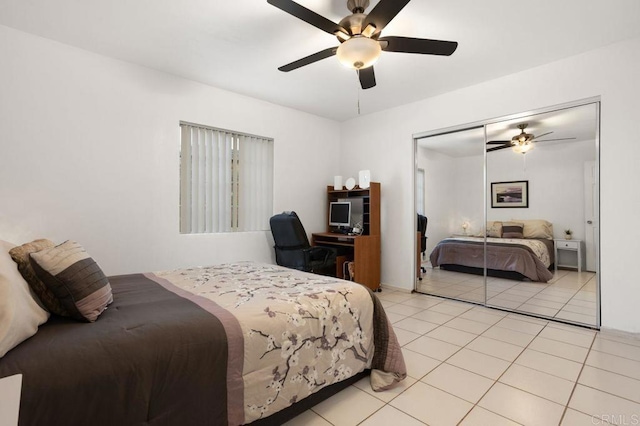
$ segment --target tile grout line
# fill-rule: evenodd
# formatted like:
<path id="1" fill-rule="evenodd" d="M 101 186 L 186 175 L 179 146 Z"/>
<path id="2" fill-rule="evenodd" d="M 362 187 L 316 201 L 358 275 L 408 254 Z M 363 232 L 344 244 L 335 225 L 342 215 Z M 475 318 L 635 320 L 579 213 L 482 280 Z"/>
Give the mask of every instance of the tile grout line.
<path id="1" fill-rule="evenodd" d="M 578 382 L 581 376 L 594 343 L 597 335 L 596 333 L 593 337 L 592 342 L 587 353 L 583 362 L 579 373 L 575 380 L 574 385 L 568 399 L 563 411 L 559 424 L 561 424 L 565 416 L 576 389 L 578 385 Z M 575 410 L 578 411 L 580 410 Z M 583 413 L 586 414 L 588 413 Z"/>
<path id="2" fill-rule="evenodd" d="M 558 316 L 566 306 L 568 304 L 573 300 L 583 300 L 581 299 L 574 299 L 580 291 L 592 281 L 593 277 L 592 275 L 586 282 L 579 282 L 580 287 L 576 289 L 572 289 L 565 287 L 557 287 L 564 289 L 569 289 L 571 294 L 568 300 L 564 302 L 563 307 L 557 310 L 557 312 L 552 316 L 543 316 L 547 318 L 556 318 L 560 320 L 569 321 L 567 320 Z M 523 302 L 519 302 L 511 301 L 520 304 L 515 307 L 509 309 L 513 311 L 530 302 L 530 300 L 541 294 L 543 292 L 551 288 L 564 278 L 568 276 L 573 271 L 565 271 L 563 275 L 556 279 L 555 280 L 555 275 L 559 274 L 556 272 L 554 276 L 555 281 L 544 288 L 536 292 Z M 512 289 L 518 285 L 514 284 L 507 288 L 505 288 L 491 297 L 494 298 Z M 469 292 L 463 292 L 454 296 L 440 296 L 454 299 L 463 297 L 466 294 L 472 294 L 473 290 Z M 457 284 L 449 284 L 443 288 L 448 288 L 451 286 Z M 471 303 L 482 303 L 474 300 Z M 556 309 L 542 306 L 540 307 L 551 309 Z M 575 323 L 579 321 L 570 321 L 571 323 Z M 488 301 L 489 299 L 485 300 L 485 306 Z M 580 313 L 576 313 L 574 314 L 585 315 Z M 534 314 L 532 311 L 530 314 Z M 463 280 L 462 282 L 467 282 Z"/>
<path id="3" fill-rule="evenodd" d="M 416 383 L 420 382 L 421 380 L 419 377 L 415 382 L 401 393 L 388 402 L 381 400 L 381 399 L 369 394 L 361 389 L 357 389 L 362 392 L 363 392 L 368 395 L 371 396 L 384 403 L 380 408 L 376 410 L 360 422 L 359 421 L 358 425 L 361 424 L 383 408 L 388 405 L 390 405 L 390 402 L 397 398 L 399 396 L 403 393 L 410 389 L 412 387 L 416 385 Z M 436 329 L 440 327 L 442 324 L 439 325 L 426 333 L 420 335 L 414 339 L 401 346 L 401 351 L 402 349 L 407 344 L 408 344 L 419 338 Z M 425 423 L 416 418 L 410 414 L 391 405 L 392 408 L 396 409 L 409 416 L 424 424 Z M 421 377 L 424 377 L 444 363 L 444 361 L 437 360 L 435 360 L 441 362 L 438 365 L 428 372 L 423 376 Z M 427 310 L 431 307 L 429 307 L 417 313 L 406 317 L 404 318 L 411 318 L 415 315 L 419 313 L 423 312 Z M 443 302 L 445 301 L 437 303 L 438 304 L 431 306 L 435 306 L 441 303 L 445 303 Z M 398 302 L 397 304 L 402 304 L 402 302 Z M 452 319 L 457 318 L 457 316 L 452 318 Z M 392 329 L 394 326 L 392 322 L 392 324 Z M 417 318 L 413 318 L 417 320 L 419 319 Z M 333 423 L 329 422 L 329 423 L 333 425 Z M 421 354 L 419 354 L 423 356 L 425 355 Z M 352 385 L 350 385 L 354 387 L 356 386 Z M 404 305 L 407 306 L 411 306 L 409 305 Z M 435 323 L 431 323 L 429 324 L 433 324 Z M 406 330 L 404 331 L 408 331 L 410 330 Z M 433 311 L 436 312 L 438 311 Z M 415 333 L 418 334 L 420 333 Z"/>
<path id="4" fill-rule="evenodd" d="M 477 336 L 459 349 L 444 360 L 440 361 L 440 364 L 416 381 L 417 384 L 417 382 L 421 382 L 426 385 L 431 386 L 431 385 L 421 381 L 432 372 L 441 366 L 441 365 L 447 363 L 445 362 L 463 349 L 469 344 L 475 340 L 482 334 L 478 334 Z M 454 317 L 430 331 L 428 333 L 437 329 L 443 326 L 449 322 L 459 317 L 473 308 L 470 308 Z M 458 396 L 434 386 L 431 387 L 433 387 L 443 392 L 453 396 L 456 398 L 466 402 L 471 403 Z M 477 406 L 477 402 L 472 404 L 472 406 L 458 423 L 458 424 L 463 421 L 472 410 Z M 459 368 L 465 371 L 467 371 L 474 374 L 478 374 L 467 370 L 453 365 L 454 367 Z M 486 393 L 486 391 L 478 400 L 478 402 L 483 398 Z M 493 387 L 493 383 L 487 391 L 491 389 Z M 479 375 L 479 376 L 484 377 L 486 376 Z M 452 344 L 449 342 L 444 342 L 447 343 Z M 452 365 L 453 364 L 446 364 L 448 365 Z M 500 415 L 496 413 L 495 413 L 493 414 Z M 423 336 L 427 334 L 426 332 Z M 422 355 L 427 356 L 427 355 L 422 354 Z M 440 339 L 435 339 L 438 340 Z M 494 383 L 495 385 L 495 380 Z M 503 417 L 505 416 L 500 416 Z"/>
<path id="5" fill-rule="evenodd" d="M 547 325 L 546 323 L 544 326 L 537 334 L 533 335 L 534 337 L 529 344 L 523 348 L 519 355 L 512 362 L 511 360 L 509 365 L 497 379 L 487 378 L 494 381 L 493 383 L 487 390 L 478 400 L 476 403 L 473 403 L 471 408 L 460 421 L 461 422 L 466 418 L 469 413 L 473 410 L 484 397 L 495 385 L 504 374 L 515 362 L 519 357 L 539 335 L 546 327 Z M 446 361 L 465 348 L 483 334 L 482 333 L 477 335 L 477 336 L 448 357 L 442 361 L 441 360 L 439 365 L 426 374 L 420 379 L 418 379 L 416 383 L 420 381 L 429 374 L 446 362 L 448 366 L 449 365 L 471 373 L 476 374 L 482 377 L 487 377 L 482 375 L 466 369 L 456 366 L 452 364 L 448 364 Z M 470 308 L 444 323 L 440 325 L 432 330 L 422 335 L 421 337 L 435 330 L 440 327 L 445 325 L 449 322 L 459 317 L 473 308 Z M 470 402 L 458 396 L 434 386 L 433 387 L 443 392 L 453 396 L 463 401 Z M 537 397 L 544 399 L 553 403 L 558 404 L 555 402 L 531 393 L 525 390 L 517 388 L 513 388 Z M 479 353 L 486 356 L 490 356 L 501 360 L 506 362 L 510 362 L 509 361 L 490 355 L 480 352 L 472 350 L 474 349 L 466 348 L 473 352 Z M 505 416 L 487 409 L 483 407 L 479 407 L 484 409 L 502 417 L 513 421 L 518 422 Z M 518 331 L 519 333 L 528 334 L 521 331 Z M 499 322 L 503 319 L 508 318 L 506 316 L 502 318 Z M 489 327 L 497 326 L 497 323 Z M 443 342 L 451 344 L 450 342 L 443 341 Z M 428 383 L 421 382 L 430 386 Z M 434 339 L 442 341 L 442 340 L 434 338 Z M 507 341 L 502 343 L 508 343 Z M 508 387 L 509 385 L 504 384 Z M 504 328 L 503 326 L 499 328 Z M 497 340 L 496 338 L 492 340 Z M 518 346 L 517 344 L 513 346 Z M 428 356 L 423 354 L 421 355 Z M 514 331 L 514 330 L 508 329 Z"/>
<path id="6" fill-rule="evenodd" d="M 492 324 L 487 324 L 483 322 L 479 321 L 475 321 L 475 322 L 488 326 L 488 328 L 478 334 L 474 332 L 471 334 L 476 334 L 476 336 L 455 352 L 443 361 L 437 360 L 435 361 L 439 361 L 439 364 L 424 375 L 420 378 L 416 378 L 416 381 L 412 385 L 408 387 L 401 393 L 397 395 L 388 402 L 380 399 L 356 387 L 360 391 L 366 393 L 371 396 L 384 403 L 381 407 L 368 416 L 358 424 L 360 424 L 365 421 L 383 408 L 388 405 L 399 396 L 415 385 L 416 383 L 421 381 L 432 372 L 443 364 L 461 350 L 477 339 L 479 337 L 484 335 L 485 332 L 495 326 L 499 327 L 499 328 L 517 332 L 521 334 L 530 334 L 518 330 L 514 330 L 503 327 L 496 325 L 505 318 L 509 318 L 507 315 L 500 317 L 499 320 Z M 541 329 L 537 334 L 533 335 L 533 339 L 526 346 L 522 348 L 519 355 L 512 361 L 510 361 L 509 367 L 507 367 L 503 373 L 499 377 L 493 381 L 493 384 L 489 388 L 478 400 L 478 402 L 490 391 L 511 366 L 515 364 L 515 362 L 525 350 L 529 348 L 530 345 L 536 337 L 540 336 L 543 330 L 548 327 L 549 323 L 547 322 Z M 467 319 L 469 321 L 474 321 L 470 319 L 464 318 L 462 316 L 475 308 L 473 306 L 454 316 L 450 319 L 441 324 L 437 324 L 426 321 L 427 323 L 437 325 L 434 329 L 430 330 L 425 333 L 415 333 L 420 335 L 420 337 L 427 335 L 429 333 L 443 326 L 457 318 Z M 440 302 L 434 305 L 424 309 L 417 313 L 405 318 L 410 318 L 419 313 L 428 310 L 433 307 L 438 305 L 438 304 L 446 302 L 449 299 L 445 299 Z M 594 333 L 589 351 L 588 350 L 587 355 L 589 354 L 597 336 L 597 333 Z M 435 387 L 435 388 L 440 390 L 455 397 L 464 401 L 469 402 L 458 396 L 445 391 Z M 461 421 L 479 404 L 476 402 L 463 418 Z M 410 414 L 400 410 L 400 411 L 422 423 L 424 423 Z M 330 422 L 319 414 L 314 411 L 315 414 L 322 418 L 326 421 L 331 424 Z M 569 402 L 572 395 L 570 396 L 566 406 L 565 404 L 565 411 L 563 411 L 563 416 L 568 406 L 568 402 Z M 581 374 L 584 367 L 586 360 L 585 356 L 585 361 L 581 364 L 583 364 L 580 374 Z M 498 413 L 493 413 L 500 416 L 504 418 L 508 418 Z M 502 359 L 492 355 L 484 354 L 485 355 L 491 356 L 498 359 Z M 456 330 L 465 332 L 470 333 L 466 330 L 460 330 L 453 328 Z M 574 384 L 574 390 L 577 385 L 577 378 Z M 518 388 L 514 388 L 524 392 L 531 393 Z M 395 304 L 402 304 L 407 300 L 397 303 Z M 570 330 L 559 329 L 564 331 L 571 332 Z M 523 321 L 517 318 L 510 318 L 516 320 Z M 413 318 L 417 320 L 424 321 L 418 318 Z M 398 409 L 392 405 L 391 405 L 391 408 Z M 514 343 L 507 342 L 502 343 L 513 344 Z M 468 349 L 474 352 L 478 352 L 472 349 Z M 421 383 L 431 386 L 427 383 L 423 382 Z M 434 337 L 431 337 L 437 340 L 441 340 Z M 501 342 L 503 342 L 497 339 L 491 339 L 496 340 Z M 442 341 L 450 344 L 451 342 Z M 440 313 L 442 312 L 434 311 L 433 312 Z M 532 394 L 532 395 L 540 397 L 538 395 Z M 469 371 L 465 369 L 461 368 L 462 370 Z M 548 355 L 554 356 L 556 355 L 549 354 Z M 492 338 L 484 336 L 485 337 L 490 339 Z M 479 375 L 483 378 L 485 376 Z M 479 374 L 472 372 L 469 373 Z M 550 339 L 556 341 L 558 340 L 552 339 Z M 513 345 L 519 347 L 519 345 Z M 573 345 L 579 347 L 579 345 Z M 558 376 L 553 375 L 557 378 Z M 410 304 L 406 306 L 411 306 Z M 633 346 L 632 344 L 628 346 Z M 540 352 L 535 350 L 534 350 L 536 352 Z M 477 353 L 482 353 L 481 351 Z M 627 375 L 623 377 L 628 377 Z M 492 412 L 491 410 L 486 410 Z M 422 354 L 420 355 L 427 356 Z M 547 399 L 542 397 L 540 398 Z M 421 353 L 415 352 L 419 354 Z M 550 401 L 555 402 L 556 401 Z"/>
<path id="7" fill-rule="evenodd" d="M 562 311 L 560 310 L 553 316 L 547 316 L 526 311 L 516 311 L 520 307 L 528 302 L 521 303 L 504 299 L 507 302 L 520 303 L 517 307 L 511 308 L 505 306 L 501 306 L 496 304 L 484 304 L 480 301 L 457 299 L 455 298 L 461 296 L 450 296 L 418 292 L 420 291 L 415 291 L 415 293 L 427 296 L 468 303 L 483 307 L 504 311 L 546 320 L 555 320 L 564 324 L 575 325 L 580 327 L 591 328 L 595 327 L 594 324 L 567 319 L 556 316 Z M 510 287 L 486 300 L 489 303 L 489 299 L 495 298 L 497 295 L 502 293 L 511 289 L 513 287 Z M 569 300 L 573 300 L 573 299 L 579 290 L 577 290 Z M 579 313 L 569 312 L 586 317 L 587 315 Z M 536 295 L 546 290 L 547 289 L 539 291 Z"/>
<path id="8" fill-rule="evenodd" d="M 466 418 L 469 413 L 473 410 L 484 397 L 495 385 L 506 372 L 510 368 L 514 365 L 519 365 L 521 364 L 516 364 L 516 360 L 521 356 L 523 352 L 527 349 L 547 355 L 556 357 L 568 361 L 577 362 L 577 361 L 544 352 L 539 351 L 529 347 L 537 337 L 544 337 L 539 335 L 549 326 L 548 321 L 543 327 L 537 334 L 533 335 L 533 339 L 521 350 L 519 355 L 514 359 L 498 378 L 494 380 L 494 382 L 465 415 L 460 421 L 461 422 Z M 473 374 L 479 374 L 472 371 L 447 363 L 446 361 L 463 349 L 466 348 L 471 351 L 496 358 L 504 361 L 509 363 L 509 361 L 503 359 L 492 355 L 485 354 L 481 352 L 476 351 L 466 347 L 470 344 L 485 333 L 486 331 L 495 326 L 504 329 L 517 332 L 523 334 L 530 334 L 528 333 L 499 326 L 498 323 L 503 319 L 507 318 L 509 316 L 504 316 L 498 321 L 492 325 L 488 328 L 451 355 L 443 361 L 440 361 L 440 364 L 422 377 L 416 381 L 421 381 L 425 377 L 443 364 L 446 363 L 449 365 L 459 368 L 462 370 L 467 371 Z M 582 346 L 571 344 L 573 346 L 580 347 L 578 348 L 588 349 L 580 371 L 573 384 L 574 386 L 570 395 L 564 407 L 563 413 L 560 420 L 561 422 L 567 409 L 575 388 L 577 386 L 578 380 L 583 370 L 588 356 L 591 351 L 594 342 L 598 332 L 595 332 L 592 337 L 592 341 L 589 348 L 585 348 Z M 442 326 L 444 326 L 451 321 L 457 318 L 459 318 L 473 308 L 470 308 L 465 311 L 461 313 L 435 328 L 426 333 L 422 334 L 421 337 L 424 336 Z M 541 396 L 532 393 L 526 390 L 515 387 L 513 388 L 553 403 L 562 406 L 562 405 L 557 402 Z M 531 367 L 525 367 L 530 368 L 535 371 L 539 371 L 557 378 L 570 381 L 566 379 Z M 437 389 L 464 401 L 469 402 L 462 398 L 458 396 L 439 388 L 434 386 Z M 495 414 L 513 421 L 516 421 L 497 413 L 496 413 L 483 407 L 480 407 Z M 573 332 L 569 330 L 566 330 L 550 327 L 554 329 L 562 331 Z M 432 337 L 431 338 L 447 343 L 452 344 L 452 343 Z M 513 343 L 507 342 L 503 342 L 497 339 L 491 339 L 505 343 L 514 345 Z M 525 320 L 520 320 L 516 318 L 513 318 L 514 320 L 526 322 Z M 513 387 L 509 385 L 501 382 L 500 383 L 506 386 Z M 558 340 L 549 338 L 549 340 L 558 341 Z M 598 389 L 596 389 L 602 392 L 608 393 Z M 487 377 L 482 375 L 478 375 L 482 377 Z M 624 376 L 624 377 L 632 378 L 628 376 Z M 610 394 L 617 397 L 620 396 Z M 492 381 L 494 379 L 488 378 Z M 458 330 L 461 331 L 467 331 L 465 330 Z M 492 338 L 484 336 L 486 338 Z M 513 346 L 519 346 L 518 344 Z M 619 398 L 627 399 L 623 397 Z M 579 333 L 573 333 L 576 334 L 581 334 Z M 428 308 L 424 310 L 428 310 Z M 486 325 L 488 324 L 482 323 Z M 413 340 L 417 340 L 417 338 Z M 427 355 L 421 354 L 425 356 Z"/>
<path id="9" fill-rule="evenodd" d="M 520 353 L 509 365 L 500 375 L 499 377 L 495 379 L 493 383 L 478 400 L 474 405 L 470 411 L 462 418 L 458 424 L 462 422 L 467 416 L 479 403 L 490 391 L 499 381 L 502 376 L 514 365 L 516 361 L 542 331 L 547 326 L 545 325 L 534 337 L 528 345 L 524 347 Z M 517 420 L 513 419 L 487 409 L 488 408 L 480 407 L 486 410 L 520 424 Z M 518 389 L 524 392 L 531 393 L 524 390 Z"/>
<path id="10" fill-rule="evenodd" d="M 556 315 L 558 314 L 568 305 L 570 301 L 574 299 L 578 292 L 580 292 L 582 288 L 584 288 L 591 279 L 589 279 L 586 284 L 585 282 L 576 293 L 568 300 L 558 312 Z M 596 308 L 597 310 L 597 307 Z M 555 315 L 554 316 L 555 318 Z"/>
<path id="11" fill-rule="evenodd" d="M 493 381 L 493 383 L 471 408 L 460 421 L 461 423 L 475 407 L 479 406 L 478 404 L 495 385 L 514 364 L 518 365 L 520 364 L 516 364 L 517 359 L 523 354 L 525 350 L 529 349 L 535 352 L 539 352 L 551 356 L 557 356 L 552 354 L 548 354 L 544 352 L 538 351 L 529 347 L 537 337 L 542 337 L 541 334 L 547 327 L 557 330 L 565 331 L 570 333 L 573 331 L 560 328 L 549 327 L 549 322 L 547 321 L 541 329 L 536 333 L 531 341 L 527 345 L 523 347 L 518 356 L 512 361 L 510 361 L 509 366 L 503 371 L 498 378 Z M 489 325 L 489 327 L 474 338 L 461 347 L 443 361 L 438 360 L 440 363 L 430 371 L 424 375 L 402 393 L 414 386 L 419 381 L 427 385 L 432 386 L 427 383 L 421 381 L 432 372 L 443 364 L 452 365 L 447 363 L 446 361 L 465 348 L 488 330 L 495 326 L 504 329 L 517 332 L 521 334 L 530 334 L 519 330 L 515 330 L 499 326 L 498 323 L 504 319 L 510 317 L 506 315 L 499 320 L 495 323 L 490 325 L 485 323 L 479 322 L 485 325 Z M 578 383 L 578 381 L 586 364 L 586 360 L 591 352 L 593 345 L 598 334 L 597 330 L 592 336 L 590 348 L 584 348 L 583 346 L 571 344 L 573 346 L 581 348 L 588 349 L 584 359 L 581 364 L 582 364 L 581 369 L 573 384 L 572 392 L 570 394 L 564 407 L 560 422 L 562 421 L 568 408 L 570 402 Z M 473 309 L 475 307 L 470 307 L 470 308 L 454 316 L 450 319 L 441 324 L 437 324 L 437 327 L 427 332 L 420 335 L 420 337 L 425 336 L 429 333 L 443 326 L 457 318 L 462 318 L 461 316 Z M 515 387 L 513 388 L 553 403 L 562 406 L 562 404 L 560 404 L 555 401 L 540 396 L 519 388 Z M 463 401 L 470 402 L 458 396 L 434 386 L 437 389 L 443 392 L 453 396 Z M 508 361 L 501 358 L 479 352 L 469 348 L 466 348 L 471 351 L 476 352 L 489 356 L 508 362 Z M 480 407 L 486 410 L 504 418 L 515 421 L 498 413 L 496 413 L 483 407 Z M 630 401 L 635 403 L 635 401 L 629 400 L 626 398 L 617 396 L 617 395 L 610 394 L 610 395 Z M 467 371 L 473 374 L 479 374 L 460 367 L 456 367 L 462 370 Z M 430 307 L 408 317 L 413 317 L 413 316 L 430 309 Z M 545 373 L 561 379 L 567 380 L 563 378 L 546 372 Z M 452 343 L 432 337 L 431 338 L 447 343 L 452 344 Z M 511 318 L 511 319 L 520 321 L 527 322 L 526 320 L 521 320 L 517 318 Z M 563 359 L 574 362 L 576 361 L 561 357 L 557 358 Z M 399 410 L 413 418 L 416 418 L 409 414 L 404 412 L 405 411 Z M 593 388 L 604 393 L 609 393 L 599 389 Z M 507 384 L 500 382 L 503 385 L 511 387 Z M 573 333 L 576 334 L 585 335 L 587 334 L 581 333 Z M 632 377 L 622 375 L 620 376 L 627 377 L 633 379 Z M 465 330 L 459 330 L 455 328 L 455 330 L 469 332 Z M 385 403 L 385 405 L 389 405 L 392 400 L 388 402 L 390 403 Z M 536 369 L 532 368 L 532 370 L 537 371 L 541 371 Z M 548 340 L 559 341 L 555 339 L 550 339 Z M 491 340 L 496 340 L 502 342 L 496 338 Z M 509 342 L 503 342 L 509 344 L 514 344 Z M 445 299 L 442 303 L 449 299 L 445 298 Z M 434 311 L 433 312 L 440 313 L 442 312 Z M 407 344 L 419 338 L 418 337 Z M 482 377 L 486 377 L 487 376 L 478 375 Z M 418 317 L 414 319 L 420 320 Z M 488 378 L 492 381 L 494 379 Z M 484 336 L 486 338 L 492 338 Z M 513 346 L 519 346 L 518 344 Z M 476 334 L 475 332 L 471 334 Z M 420 354 L 426 356 L 428 355 Z M 610 354 L 616 356 L 618 355 Z M 613 372 L 611 373 L 618 374 Z M 394 399 L 398 397 L 396 396 Z"/>
<path id="12" fill-rule="evenodd" d="M 541 337 L 541 333 L 548 327 L 551 329 L 563 331 L 580 335 L 588 335 L 585 333 L 576 333 L 571 330 L 569 330 L 562 328 L 558 328 L 550 327 L 547 321 L 542 328 L 535 335 L 531 334 L 530 335 L 534 337 L 527 345 L 523 347 L 519 354 L 509 365 L 498 378 L 494 380 L 492 385 L 489 388 L 478 400 L 460 421 L 462 422 L 475 407 L 478 406 L 478 402 L 489 392 L 506 372 L 510 368 L 516 363 L 515 361 L 519 358 L 526 349 L 530 349 L 529 346 L 537 337 Z M 517 330 L 510 329 L 496 325 L 505 318 L 511 318 L 506 315 L 500 318 L 499 320 L 492 324 L 488 324 L 478 321 L 474 321 L 486 325 L 489 327 L 477 335 L 474 331 L 472 334 L 476 334 L 476 337 L 471 340 L 444 360 L 443 361 L 439 360 L 439 364 L 424 375 L 420 378 L 416 378 L 416 382 L 403 391 L 403 393 L 412 387 L 418 382 L 431 386 L 427 383 L 421 381 L 432 372 L 443 364 L 457 353 L 462 349 L 466 347 L 472 342 L 476 340 L 479 336 L 483 336 L 486 331 L 487 331 L 495 326 L 504 329 L 516 332 L 522 334 L 530 334 L 521 331 Z M 584 368 L 586 361 L 586 359 L 591 351 L 596 338 L 598 334 L 596 331 L 592 336 L 590 348 L 586 348 L 582 346 L 571 344 L 574 346 L 581 348 L 588 349 L 587 353 L 583 362 L 582 363 L 582 367 L 579 374 L 574 382 L 574 386 L 566 404 L 565 403 L 561 420 L 563 419 L 574 391 L 577 386 L 579 378 Z M 431 332 L 447 324 L 457 318 L 467 319 L 461 316 L 465 314 L 472 310 L 475 307 L 470 307 L 464 311 L 454 316 L 450 319 L 441 324 L 430 323 L 429 321 L 425 321 L 425 322 L 436 325 L 435 329 L 430 330 L 425 333 L 415 333 L 421 335 L 410 342 L 407 342 L 407 344 L 412 342 L 420 337 L 425 336 Z M 399 394 L 392 399 L 388 402 L 382 401 L 385 404 L 366 418 L 368 418 L 382 409 L 385 405 L 389 405 L 394 400 L 401 394 Z M 514 388 L 532 395 L 546 400 L 556 404 L 561 405 L 556 402 L 540 396 L 531 393 L 522 389 L 516 387 Z M 445 298 L 442 302 L 424 309 L 417 313 L 405 318 L 410 318 L 435 306 L 448 300 Z M 450 393 L 436 387 L 435 388 L 443 392 L 453 396 L 463 401 L 470 402 L 456 395 Z M 495 413 L 491 410 L 487 410 L 501 417 L 508 418 L 498 413 Z M 473 374 L 479 374 L 474 372 L 461 368 L 462 370 L 467 371 Z M 442 341 L 446 343 L 453 344 L 450 342 L 444 341 L 434 337 L 430 337 Z M 411 417 L 416 418 L 409 414 L 401 410 L 400 411 Z M 460 330 L 453 328 L 456 330 L 465 332 L 470 333 L 466 330 Z M 515 320 L 524 321 L 517 318 L 510 317 Z M 499 359 L 503 360 L 492 355 L 484 354 Z M 549 354 L 544 354 L 551 356 L 555 356 L 557 355 Z M 417 353 L 424 356 L 429 356 L 420 353 L 416 352 Z M 561 377 L 551 374 L 552 376 L 560 378 Z M 418 318 L 413 318 L 417 320 L 424 321 Z M 513 344 L 510 342 L 504 342 L 502 343 Z M 558 357 L 562 359 L 568 360 L 567 358 Z M 474 352 L 478 352 L 472 349 L 468 349 Z M 540 352 L 533 349 L 530 350 L 536 352 Z M 621 376 L 630 378 L 632 377 L 621 375 Z M 552 339 L 549 340 L 558 341 L 560 340 Z M 493 339 L 501 342 L 503 341 L 496 339 Z M 398 409 L 392 405 L 390 406 L 396 409 Z M 570 360 L 568 361 L 577 362 L 574 360 Z M 433 312 L 440 313 L 442 312 L 434 311 Z M 469 321 L 473 321 L 475 320 L 468 319 Z M 618 356 L 614 354 L 610 354 L 610 355 Z M 532 368 L 532 370 L 541 371 L 534 369 Z M 447 365 L 453 365 L 448 363 L 447 363 Z M 602 392 L 607 393 L 603 391 L 597 389 Z M 492 338 L 484 336 L 484 337 L 488 338 Z M 519 345 L 513 345 L 519 347 Z M 623 397 L 619 398 L 627 399 Z M 617 397 L 617 395 L 612 395 Z M 611 373 L 618 374 L 613 372 Z M 485 376 L 480 375 L 481 377 Z M 501 384 L 505 383 L 500 382 Z M 561 378 L 565 380 L 567 379 Z M 415 419 L 419 421 L 421 420 Z"/>
<path id="13" fill-rule="evenodd" d="M 413 384 L 408 387 L 404 391 L 397 395 L 388 402 L 378 399 L 384 403 L 384 405 L 375 411 L 360 422 L 356 425 L 360 425 L 384 408 L 385 406 L 389 406 L 392 408 L 397 410 L 423 424 L 427 424 L 417 418 L 406 412 L 389 404 L 394 400 L 400 396 L 403 393 L 407 391 L 412 387 L 416 385 L 421 380 L 417 379 Z"/>

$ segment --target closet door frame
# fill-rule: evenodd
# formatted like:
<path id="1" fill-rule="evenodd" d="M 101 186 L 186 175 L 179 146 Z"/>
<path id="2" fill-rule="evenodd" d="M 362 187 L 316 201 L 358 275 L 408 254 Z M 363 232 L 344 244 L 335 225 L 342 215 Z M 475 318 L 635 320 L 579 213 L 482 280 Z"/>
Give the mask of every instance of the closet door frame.
<path id="1" fill-rule="evenodd" d="M 598 222 L 597 226 L 595 250 L 596 276 L 596 323 L 595 328 L 600 329 L 601 323 L 601 255 L 600 244 L 601 238 L 600 211 L 600 138 L 601 102 L 600 96 L 588 98 L 547 107 L 469 123 L 417 133 L 412 135 L 413 148 L 412 152 L 413 176 L 412 182 L 413 200 L 411 213 L 413 218 L 409 223 L 415 224 L 415 218 L 417 210 L 416 199 L 416 183 L 418 164 L 418 143 L 420 139 L 468 130 L 476 129 L 482 127 L 484 132 L 484 142 L 486 147 L 487 137 L 487 126 L 509 120 L 523 119 L 533 115 L 548 113 L 560 110 L 592 104 L 595 104 L 596 112 L 595 147 L 595 178 L 597 189 L 595 196 L 596 200 Z M 488 214 L 487 175 L 487 153 L 485 149 L 483 157 L 484 205 L 484 223 L 486 224 Z M 486 235 L 485 237 L 484 262 L 484 280 L 485 296 L 484 303 L 475 303 L 487 307 Z M 536 315 L 509 309 L 491 306 L 491 308 L 514 312 L 535 317 Z M 410 263 L 413 275 L 417 269 L 417 259 L 415 255 Z M 418 250 L 416 238 L 411 238 L 414 242 L 414 253 Z M 417 291 L 417 283 L 414 278 L 414 291 Z M 415 235 L 415 229 L 411 229 L 411 235 Z M 541 316 L 539 317 L 549 320 L 550 318 Z"/>

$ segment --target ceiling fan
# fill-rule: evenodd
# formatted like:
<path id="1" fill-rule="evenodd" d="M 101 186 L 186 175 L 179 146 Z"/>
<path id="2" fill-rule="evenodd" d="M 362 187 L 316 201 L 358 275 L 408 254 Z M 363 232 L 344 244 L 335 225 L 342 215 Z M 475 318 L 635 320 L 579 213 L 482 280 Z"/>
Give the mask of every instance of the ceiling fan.
<path id="1" fill-rule="evenodd" d="M 576 139 L 575 137 L 567 138 L 546 139 L 540 140 L 539 138 L 553 133 L 553 131 L 537 135 L 538 136 L 524 132 L 528 125 L 528 123 L 523 123 L 516 126 L 522 131 L 510 140 L 506 141 L 491 141 L 487 142 L 487 145 L 498 145 L 491 148 L 487 147 L 486 151 L 489 152 L 500 150 L 508 148 L 512 148 L 515 152 L 525 154 L 533 148 L 533 143 L 568 140 Z"/>
<path id="2" fill-rule="evenodd" d="M 383 51 L 450 56 L 458 46 L 457 42 L 394 36 L 380 37 L 380 33 L 389 22 L 395 17 L 410 0 L 381 0 L 368 14 L 364 13 L 369 4 L 369 0 L 348 0 L 346 5 L 353 14 L 347 16 L 337 24 L 326 18 L 290 0 L 267 0 L 268 3 L 310 24 L 323 31 L 336 36 L 341 45 L 323 50 L 278 68 L 280 71 L 287 72 L 335 55 L 342 64 L 357 71 L 362 89 L 368 89 L 374 87 L 376 83 L 373 65 Z"/>

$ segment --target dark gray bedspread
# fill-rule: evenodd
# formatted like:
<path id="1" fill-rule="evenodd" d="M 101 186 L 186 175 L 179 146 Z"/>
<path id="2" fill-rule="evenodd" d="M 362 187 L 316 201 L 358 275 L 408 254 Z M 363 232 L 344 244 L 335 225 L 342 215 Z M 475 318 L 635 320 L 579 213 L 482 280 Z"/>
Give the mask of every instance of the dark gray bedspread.
<path id="1" fill-rule="evenodd" d="M 95 323 L 82 323 L 54 316 L 35 335 L 12 350 L 0 360 L 0 378 L 19 373 L 24 374 L 19 425 L 212 425 L 227 423 L 226 384 L 227 348 L 225 332 L 219 320 L 191 302 L 176 295 L 141 275 L 136 275 L 109 277 L 115 300 Z"/>

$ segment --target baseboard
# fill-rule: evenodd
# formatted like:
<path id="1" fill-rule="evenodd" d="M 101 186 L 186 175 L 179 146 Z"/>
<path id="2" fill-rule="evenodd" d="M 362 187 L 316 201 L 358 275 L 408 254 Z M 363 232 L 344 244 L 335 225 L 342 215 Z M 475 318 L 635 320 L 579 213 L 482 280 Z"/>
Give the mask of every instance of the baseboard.
<path id="1" fill-rule="evenodd" d="M 381 287 L 383 290 L 385 289 L 400 292 L 409 294 L 412 293 L 413 289 L 409 289 L 400 287 L 393 286 L 388 284 L 381 283 Z"/>
<path id="2" fill-rule="evenodd" d="M 604 327 L 601 326 L 600 331 L 601 334 L 616 336 L 628 339 L 640 340 L 640 333 L 628 332 L 610 328 Z"/>

